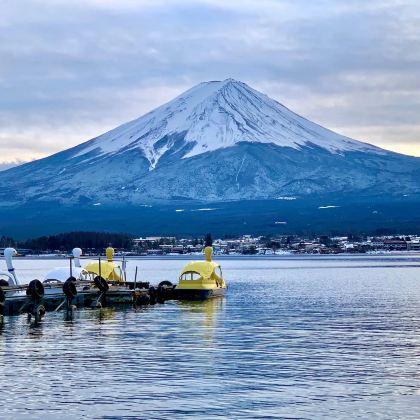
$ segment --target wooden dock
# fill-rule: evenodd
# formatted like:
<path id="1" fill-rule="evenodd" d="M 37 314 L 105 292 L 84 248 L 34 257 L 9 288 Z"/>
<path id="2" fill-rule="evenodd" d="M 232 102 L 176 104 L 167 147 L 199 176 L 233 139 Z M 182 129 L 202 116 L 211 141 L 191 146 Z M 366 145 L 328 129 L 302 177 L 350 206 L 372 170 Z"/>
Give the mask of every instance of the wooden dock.
<path id="1" fill-rule="evenodd" d="M 77 308 L 98 308 L 119 305 L 129 305 L 136 306 L 163 303 L 173 296 L 173 287 L 160 285 L 156 287 L 150 287 L 149 283 L 111 282 L 96 278 L 94 282 L 68 280 L 63 284 L 43 284 L 38 280 L 34 280 L 27 285 L 15 287 L 0 287 L 0 317 L 24 314 L 40 319 L 47 311 L 72 311 Z"/>

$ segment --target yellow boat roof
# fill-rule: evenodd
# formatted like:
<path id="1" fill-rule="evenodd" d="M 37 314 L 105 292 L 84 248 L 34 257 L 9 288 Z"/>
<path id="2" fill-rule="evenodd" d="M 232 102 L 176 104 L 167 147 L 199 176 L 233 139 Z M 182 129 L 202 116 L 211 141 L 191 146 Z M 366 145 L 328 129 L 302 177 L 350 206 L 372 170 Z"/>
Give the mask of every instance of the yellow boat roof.
<path id="1" fill-rule="evenodd" d="M 214 262 L 202 261 L 196 261 L 188 263 L 182 270 L 181 277 L 184 273 L 189 272 L 195 272 L 199 273 L 202 277 L 209 277 L 213 272 L 216 268 L 220 267 L 220 265 Z"/>
<path id="2" fill-rule="evenodd" d="M 121 276 L 118 272 L 118 266 L 116 263 L 107 261 L 101 261 L 101 270 L 99 270 L 99 262 L 92 262 L 86 265 L 85 270 L 89 272 L 89 273 L 93 273 L 99 275 L 99 271 L 101 271 L 101 277 L 107 280 L 121 280 Z"/>

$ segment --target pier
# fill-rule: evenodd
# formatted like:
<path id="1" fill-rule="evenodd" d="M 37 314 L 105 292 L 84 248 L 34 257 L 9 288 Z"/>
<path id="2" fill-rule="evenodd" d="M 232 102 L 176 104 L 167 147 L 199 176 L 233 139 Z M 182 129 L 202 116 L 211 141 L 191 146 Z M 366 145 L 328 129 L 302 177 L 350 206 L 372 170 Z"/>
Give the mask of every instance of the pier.
<path id="1" fill-rule="evenodd" d="M 65 311 L 70 313 L 78 308 L 90 308 L 94 309 L 118 305 L 131 305 L 135 307 L 145 305 L 153 305 L 157 303 L 163 303 L 167 300 L 172 299 L 174 287 L 166 281 L 156 286 L 152 286 L 147 282 L 110 282 L 98 276 L 92 281 L 77 281 L 72 277 L 62 284 L 56 283 L 46 284 L 34 279 L 26 286 L 0 286 L 0 317 L 27 314 L 29 318 L 39 320 L 49 311 Z"/>

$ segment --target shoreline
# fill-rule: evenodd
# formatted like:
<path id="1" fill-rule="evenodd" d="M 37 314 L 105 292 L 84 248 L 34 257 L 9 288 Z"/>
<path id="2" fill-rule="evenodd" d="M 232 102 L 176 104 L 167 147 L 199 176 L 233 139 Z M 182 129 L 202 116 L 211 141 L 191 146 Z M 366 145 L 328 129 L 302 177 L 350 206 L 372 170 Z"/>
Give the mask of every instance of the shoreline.
<path id="1" fill-rule="evenodd" d="M 319 254 L 287 254 L 265 255 L 213 255 L 216 260 L 288 260 L 311 259 L 328 260 L 349 259 L 353 259 L 357 258 L 364 259 L 386 257 L 415 257 L 420 258 L 420 252 L 416 251 L 411 251 L 403 252 L 397 251 L 395 252 L 392 251 L 388 252 L 362 253 Z M 126 256 L 116 254 L 115 259 L 120 259 L 125 257 L 126 260 L 185 260 L 198 259 L 203 256 L 200 254 L 182 254 L 178 255 L 140 255 L 136 256 L 132 255 Z M 60 260 L 70 258 L 66 255 L 59 255 L 50 254 L 46 255 L 30 255 L 19 257 L 16 260 Z M 82 257 L 84 259 L 97 259 L 99 255 L 90 255 Z M 102 254 L 100 258 L 106 258 Z"/>

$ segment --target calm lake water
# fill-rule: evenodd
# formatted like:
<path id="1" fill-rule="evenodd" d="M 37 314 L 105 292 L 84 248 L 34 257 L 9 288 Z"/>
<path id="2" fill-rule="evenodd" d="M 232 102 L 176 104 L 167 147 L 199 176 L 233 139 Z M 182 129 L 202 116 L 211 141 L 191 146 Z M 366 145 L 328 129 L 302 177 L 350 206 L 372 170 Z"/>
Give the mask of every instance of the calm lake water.
<path id="1" fill-rule="evenodd" d="M 221 262 L 229 286 L 228 295 L 223 299 L 194 303 L 169 302 L 136 310 L 130 309 L 79 310 L 73 321 L 65 321 L 63 313 L 48 313 L 40 325 L 29 324 L 25 316 L 7 318 L 0 330 L 0 358 L 1 418 L 162 418 L 335 418 L 420 418 L 420 256 L 334 257 L 228 259 Z M 143 259 L 129 261 L 130 273 L 138 264 L 141 279 L 156 283 L 164 279 L 175 281 L 185 261 L 177 259 Z M 16 260 L 17 271 L 24 280 L 40 277 L 49 269 L 63 263 L 57 260 Z"/>

